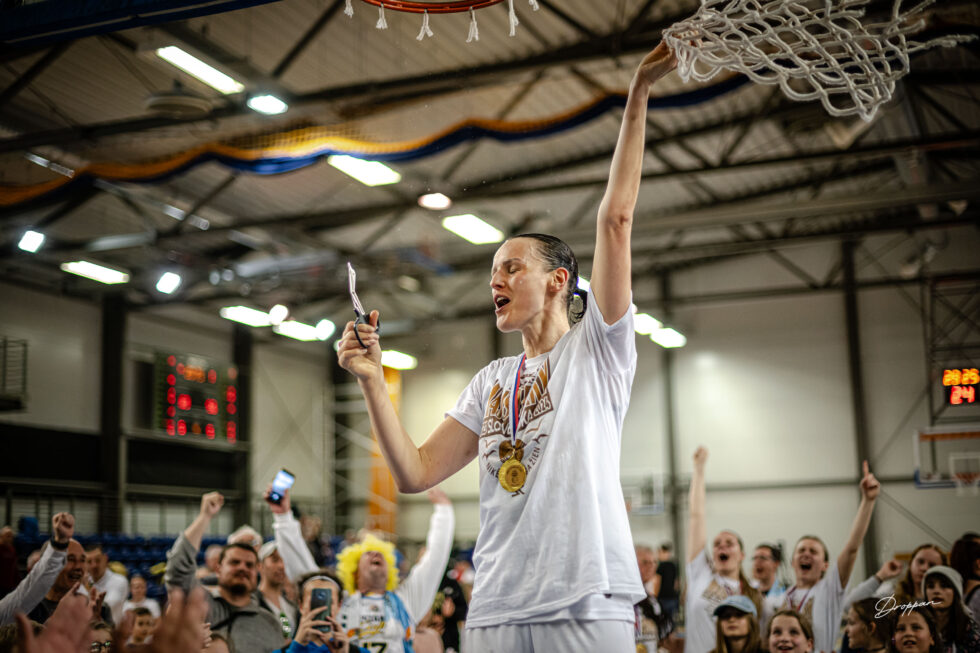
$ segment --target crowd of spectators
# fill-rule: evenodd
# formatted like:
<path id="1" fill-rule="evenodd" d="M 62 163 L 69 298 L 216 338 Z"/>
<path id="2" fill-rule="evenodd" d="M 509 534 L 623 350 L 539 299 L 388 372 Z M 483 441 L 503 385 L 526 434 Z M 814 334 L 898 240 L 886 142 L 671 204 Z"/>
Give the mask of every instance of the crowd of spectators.
<path id="1" fill-rule="evenodd" d="M 52 518 L 51 535 L 39 550 L 23 557 L 27 573 L 21 580 L 12 529 L 0 532 L 0 578 L 7 579 L 0 603 L 0 653 L 65 653 L 110 651 L 276 653 L 363 653 L 376 650 L 429 652 L 459 650 L 459 630 L 466 613 L 466 591 L 448 572 L 454 525 L 453 507 L 444 493 L 435 489 L 430 494 L 435 508 L 427 548 L 402 580 L 392 544 L 371 531 L 351 536 L 339 571 L 331 547 L 321 541 L 319 520 L 295 518 L 290 508 L 288 492 L 281 503 L 267 502 L 276 519 L 276 535 L 267 542 L 251 526 L 242 526 L 229 535 L 224 545 L 210 545 L 197 564 L 204 537 L 225 502 L 220 492 L 204 494 L 196 517 L 172 543 L 161 566 L 165 606 L 147 595 L 148 579 L 134 570 L 127 579 L 124 568 L 111 562 L 102 542 L 75 539 L 73 515 L 61 512 Z"/>
<path id="2" fill-rule="evenodd" d="M 897 559 L 887 560 L 875 574 L 858 584 L 849 594 L 846 590 L 881 487 L 865 462 L 859 488 L 861 500 L 845 542 L 835 559 L 823 539 L 813 533 L 802 536 L 795 545 L 789 562 L 793 582 L 785 582 L 782 576 L 783 553 L 781 544 L 761 543 L 754 548 L 750 580 L 744 572 L 746 549 L 741 537 L 732 529 L 721 530 L 709 544 L 705 527 L 707 449 L 699 448 L 695 453 L 689 497 L 685 602 L 682 639 L 675 633 L 672 612 L 674 568 L 668 567 L 662 577 L 652 548 L 636 546 L 637 562 L 648 597 L 637 604 L 638 640 L 647 651 L 658 648 L 687 653 L 756 653 L 757 649 L 775 653 L 858 653 L 980 653 L 980 631 L 976 619 L 980 596 L 980 534 L 964 533 L 947 555 L 939 545 L 927 542 L 913 550 L 907 566 Z"/>
<path id="3" fill-rule="evenodd" d="M 278 503 L 265 497 L 273 518 L 273 536 L 266 541 L 250 525 L 237 528 L 222 545 L 201 547 L 225 501 L 219 492 L 204 494 L 197 516 L 171 544 L 157 579 L 166 589 L 160 602 L 148 595 L 149 580 L 138 568 L 129 570 L 112 562 L 103 543 L 75 536 L 75 519 L 65 512 L 53 515 L 49 537 L 39 549 L 18 557 L 11 528 L 0 531 L 0 653 L 173 652 L 285 653 L 460 652 L 474 572 L 463 555 L 453 555 L 454 511 L 448 497 L 436 489 L 428 495 L 434 507 L 424 548 L 414 566 L 408 564 L 390 541 L 374 532 L 348 533 L 342 546 L 327 542 L 318 519 L 294 513 L 287 491 Z M 721 531 L 709 542 L 704 526 L 707 450 L 696 451 L 689 500 L 687 563 L 682 574 L 670 543 L 635 546 L 637 564 L 647 596 L 635 605 L 638 650 L 692 653 L 980 653 L 980 631 L 975 616 L 980 608 L 980 534 L 966 533 L 948 552 L 933 542 L 914 549 L 907 562 L 889 559 L 873 574 L 845 592 L 879 492 L 879 484 L 867 468 L 859 486 L 861 501 L 848 536 L 836 558 L 818 535 L 804 535 L 785 557 L 782 545 L 765 541 L 748 550 L 735 530 Z"/>

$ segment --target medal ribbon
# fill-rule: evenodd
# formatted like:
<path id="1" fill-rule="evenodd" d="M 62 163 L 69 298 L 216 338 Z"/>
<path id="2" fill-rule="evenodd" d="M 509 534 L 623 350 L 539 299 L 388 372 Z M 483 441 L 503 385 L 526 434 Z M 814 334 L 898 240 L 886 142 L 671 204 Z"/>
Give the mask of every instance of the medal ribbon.
<path id="1" fill-rule="evenodd" d="M 795 596 L 797 589 L 795 585 L 789 590 L 787 598 L 791 609 L 801 613 L 810 592 L 813 588 L 809 588 L 804 595 L 798 606 L 795 606 L 793 602 L 793 596 Z"/>
<path id="2" fill-rule="evenodd" d="M 515 378 L 514 387 L 512 397 L 512 430 L 511 437 L 513 446 L 516 447 L 516 443 L 517 439 L 516 435 L 519 424 L 519 411 L 521 407 L 519 399 L 520 378 L 525 366 L 526 356 L 525 352 L 522 356 Z"/>

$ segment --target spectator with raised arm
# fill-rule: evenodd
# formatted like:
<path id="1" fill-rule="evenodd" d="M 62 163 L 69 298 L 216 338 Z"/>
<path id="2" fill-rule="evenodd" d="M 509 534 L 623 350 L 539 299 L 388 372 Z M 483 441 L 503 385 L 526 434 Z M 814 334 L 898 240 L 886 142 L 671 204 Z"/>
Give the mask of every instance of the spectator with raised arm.
<path id="1" fill-rule="evenodd" d="M 338 619 L 343 630 L 351 635 L 351 643 L 366 648 L 383 645 L 388 653 L 398 653 L 409 650 L 418 622 L 427 615 L 440 584 L 451 551 L 454 528 L 454 514 L 451 503 L 445 493 L 436 488 L 429 491 L 428 496 L 434 507 L 423 556 L 400 585 L 394 558 L 394 546 L 371 535 L 347 548 L 338 555 L 338 573 L 348 594 L 342 605 Z M 270 501 L 266 491 L 267 502 L 274 515 L 274 526 L 276 541 L 288 575 L 292 580 L 317 568 L 303 537 L 299 523 L 291 513 L 288 489 L 279 505 Z"/>
<path id="2" fill-rule="evenodd" d="M 30 612 L 28 617 L 33 621 L 44 624 L 53 614 L 64 597 L 77 592 L 88 596 L 87 602 L 90 606 L 89 620 L 112 622 L 111 610 L 102 601 L 104 595 L 99 593 L 97 589 L 93 588 L 87 593 L 80 587 L 85 575 L 85 553 L 81 544 L 76 539 L 69 539 L 65 551 L 66 555 L 64 565 L 44 596 Z M 46 548 L 51 548 L 53 544 L 49 542 Z"/>
<path id="3" fill-rule="evenodd" d="M 284 590 L 287 580 L 283 559 L 277 549 L 277 544 L 274 540 L 262 545 L 258 553 L 259 562 L 260 582 L 256 595 L 259 604 L 279 620 L 282 627 L 284 637 L 288 639 L 292 637 L 296 630 L 299 620 L 299 611 L 296 605 L 285 597 Z"/>
<path id="4" fill-rule="evenodd" d="M 684 646 L 685 653 L 706 653 L 716 647 L 716 628 L 714 610 L 727 598 L 734 595 L 745 595 L 756 608 L 756 614 L 762 614 L 761 594 L 751 586 L 742 569 L 745 551 L 741 537 L 732 530 L 722 530 L 713 540 L 709 557 L 706 533 L 706 502 L 705 469 L 708 458 L 708 450 L 704 447 L 698 447 L 693 456 L 693 469 L 689 493 L 688 558 L 686 569 L 688 586 L 686 595 L 685 610 L 686 628 Z"/>
<path id="5" fill-rule="evenodd" d="M 52 519 L 52 537 L 46 544 L 39 560 L 24 579 L 8 594 L 0 602 L 0 625 L 12 623 L 17 612 L 29 613 L 42 601 L 62 572 L 68 555 L 68 549 L 74 533 L 74 517 L 68 513 L 57 513 Z M 79 553 L 75 549 L 74 556 Z"/>
<path id="6" fill-rule="evenodd" d="M 282 647 L 284 642 L 281 624 L 274 616 L 260 606 L 254 596 L 257 583 L 257 552 L 250 544 L 234 543 L 224 548 L 219 564 L 217 590 L 207 596 L 208 620 L 215 632 L 226 632 L 236 653 L 269 653 Z M 223 505 L 225 499 L 219 492 L 211 492 L 202 496 L 199 514 L 178 538 L 168 553 L 165 580 L 168 587 L 175 587 L 187 592 L 197 585 L 195 561 L 204 533 Z"/>
<path id="7" fill-rule="evenodd" d="M 936 544 L 926 543 L 918 546 L 913 550 L 909 564 L 901 578 L 897 579 L 904 569 L 902 563 L 896 559 L 887 560 L 880 569 L 852 590 L 845 598 L 845 606 L 866 598 L 894 597 L 898 604 L 903 604 L 923 601 L 922 582 L 925 573 L 934 566 L 947 564 L 947 556 Z"/>
<path id="8" fill-rule="evenodd" d="M 827 547 L 821 539 L 813 535 L 806 535 L 800 538 L 795 547 L 792 561 L 796 582 L 784 595 L 782 608 L 796 611 L 804 615 L 812 625 L 815 652 L 832 652 L 839 630 L 844 603 L 844 591 L 856 561 L 858 551 L 867 531 L 881 485 L 870 471 L 868 461 L 863 461 L 862 478 L 859 485 L 862 498 L 845 545 L 835 561 L 831 564 Z"/>

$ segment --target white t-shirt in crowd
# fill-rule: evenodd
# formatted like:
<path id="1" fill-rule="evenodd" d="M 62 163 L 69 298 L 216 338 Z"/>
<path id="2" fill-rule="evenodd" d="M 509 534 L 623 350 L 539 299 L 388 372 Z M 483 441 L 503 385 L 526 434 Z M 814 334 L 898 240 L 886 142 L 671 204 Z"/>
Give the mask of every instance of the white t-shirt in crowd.
<path id="1" fill-rule="evenodd" d="M 480 481 L 480 531 L 473 558 L 476 575 L 467 621 L 467 628 L 520 623 L 540 623 L 569 618 L 634 620 L 633 604 L 646 596 L 641 584 L 619 477 L 622 422 L 627 410 L 637 361 L 632 315 L 629 311 L 613 325 L 606 325 L 591 296 L 583 319 L 566 333 L 550 352 L 526 361 L 526 378 L 520 385 L 520 417 L 516 446 L 512 439 L 512 396 L 521 356 L 502 358 L 487 365 L 470 382 L 449 415 L 479 436 L 478 457 Z M 513 468 L 519 460 L 526 473 L 523 485 L 511 491 L 503 487 L 497 475 L 506 462 Z"/>
<path id="2" fill-rule="evenodd" d="M 363 594 L 356 592 L 344 599 L 337 620 L 351 639 L 351 643 L 369 651 L 385 651 L 389 653 L 404 653 L 406 639 L 413 640 L 416 626 L 431 610 L 451 552 L 455 522 L 455 514 L 452 505 L 435 504 L 427 535 L 425 552 L 406 577 L 393 592 Z M 277 516 L 276 541 L 292 539 L 293 543 L 282 549 L 284 562 L 302 543 L 298 522 L 291 528 L 288 521 Z"/>
<path id="3" fill-rule="evenodd" d="M 714 610 L 724 599 L 741 593 L 739 580 L 720 576 L 713 571 L 706 549 L 702 549 L 686 566 L 686 571 L 688 584 L 685 605 L 685 632 L 684 653 L 707 653 L 716 648 L 716 632 Z"/>
<path id="4" fill-rule="evenodd" d="M 128 600 L 123 603 L 121 614 L 125 615 L 126 612 L 140 607 L 148 609 L 155 619 L 159 618 L 161 613 L 159 604 L 155 599 L 149 598 L 145 598 L 143 601 L 136 602 Z"/>
<path id="5" fill-rule="evenodd" d="M 110 608 L 113 620 L 117 624 L 121 622 L 122 614 L 122 607 L 129 594 L 129 584 L 126 577 L 116 573 L 109 569 L 106 569 L 103 575 L 99 580 L 94 582 L 94 586 L 100 592 L 105 592 L 104 604 Z"/>
<path id="6" fill-rule="evenodd" d="M 794 584 L 783 596 L 781 607 L 795 610 L 809 618 L 813 626 L 814 636 L 814 653 L 828 653 L 832 651 L 840 628 L 843 608 L 844 590 L 841 583 L 836 561 L 833 561 L 821 580 L 809 590 L 798 589 Z"/>

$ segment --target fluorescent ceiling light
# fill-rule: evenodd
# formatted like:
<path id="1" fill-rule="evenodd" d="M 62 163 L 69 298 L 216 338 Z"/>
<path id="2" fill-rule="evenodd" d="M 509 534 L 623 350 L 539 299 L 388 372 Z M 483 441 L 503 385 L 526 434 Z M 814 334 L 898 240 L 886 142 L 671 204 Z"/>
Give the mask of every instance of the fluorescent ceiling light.
<path id="1" fill-rule="evenodd" d="M 163 212 L 163 213 L 177 220 L 182 221 L 186 216 L 186 211 L 172 205 L 165 204 L 161 207 Z"/>
<path id="2" fill-rule="evenodd" d="M 634 315 L 634 326 L 635 332 L 644 335 L 650 335 L 662 327 L 662 323 L 648 314 L 644 313 L 638 313 Z"/>
<path id="3" fill-rule="evenodd" d="M 283 323 L 289 315 L 289 309 L 285 305 L 277 304 L 270 309 L 268 315 L 270 322 L 274 325 L 278 325 Z"/>
<path id="4" fill-rule="evenodd" d="M 429 193 L 420 196 L 418 199 L 418 203 L 421 207 L 433 210 L 442 210 L 447 209 L 452 205 L 452 201 L 449 197 L 442 193 Z"/>
<path id="5" fill-rule="evenodd" d="M 49 160 L 44 157 L 29 152 L 24 155 L 26 159 L 40 166 L 44 167 L 64 176 L 71 177 L 75 174 L 72 169 Z"/>
<path id="6" fill-rule="evenodd" d="M 404 290 L 408 292 L 417 292 L 421 289 L 421 284 L 419 280 L 413 277 L 406 275 L 400 275 L 397 280 L 397 285 Z"/>
<path id="7" fill-rule="evenodd" d="M 62 263 L 60 267 L 64 271 L 84 277 L 106 284 L 117 284 L 129 282 L 130 275 L 125 272 L 86 261 L 82 260 Z"/>
<path id="8" fill-rule="evenodd" d="M 655 331 L 650 335 L 650 339 L 654 342 L 665 348 L 676 348 L 685 346 L 687 341 L 686 337 L 682 334 L 671 328 L 663 328 Z"/>
<path id="9" fill-rule="evenodd" d="M 271 322 L 267 313 L 244 306 L 231 306 L 222 308 L 219 311 L 220 316 L 226 319 L 248 325 L 254 327 L 263 327 L 270 326 Z"/>
<path id="10" fill-rule="evenodd" d="M 273 326 L 272 330 L 281 335 L 298 340 L 305 341 L 313 341 L 319 339 L 316 327 L 293 320 L 289 320 Z"/>
<path id="11" fill-rule="evenodd" d="M 329 164 L 368 186 L 388 185 L 399 182 L 402 178 L 399 173 L 380 162 L 364 160 L 348 155 L 331 155 L 326 159 Z"/>
<path id="12" fill-rule="evenodd" d="M 416 358 L 410 355 L 394 350 L 387 350 L 382 352 L 382 357 L 381 361 L 384 366 L 395 369 L 403 370 L 407 370 L 416 368 L 418 362 Z"/>
<path id="13" fill-rule="evenodd" d="M 288 109 L 288 105 L 281 99 L 271 94 L 255 96 L 248 99 L 247 106 L 257 112 L 269 115 L 274 115 L 283 113 Z"/>
<path id="14" fill-rule="evenodd" d="M 227 94 L 242 92 L 245 88 L 243 84 L 176 46 L 168 46 L 156 49 L 156 54 L 161 58 L 222 93 Z"/>
<path id="15" fill-rule="evenodd" d="M 504 234 L 494 227 L 473 214 L 464 214 L 443 218 L 442 223 L 443 227 L 473 244 L 484 244 L 500 242 L 504 239 Z"/>
<path id="16" fill-rule="evenodd" d="M 32 253 L 37 252 L 45 240 L 44 234 L 32 230 L 28 230 L 23 235 L 18 245 L 19 249 Z"/>
<path id="17" fill-rule="evenodd" d="M 179 274 L 172 272 L 165 272 L 159 279 L 156 285 L 156 289 L 160 292 L 166 294 L 172 294 L 180 286 L 182 279 Z"/>
<path id="18" fill-rule="evenodd" d="M 330 319 L 322 319 L 317 323 L 315 327 L 317 339 L 325 342 L 335 332 L 336 326 Z"/>

